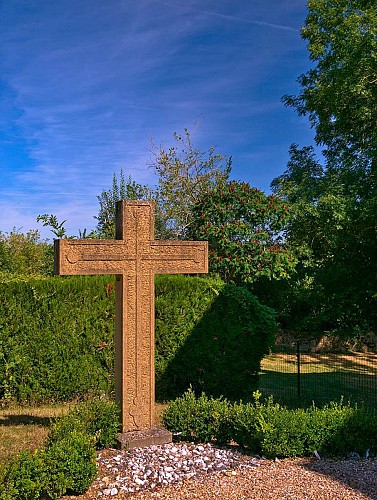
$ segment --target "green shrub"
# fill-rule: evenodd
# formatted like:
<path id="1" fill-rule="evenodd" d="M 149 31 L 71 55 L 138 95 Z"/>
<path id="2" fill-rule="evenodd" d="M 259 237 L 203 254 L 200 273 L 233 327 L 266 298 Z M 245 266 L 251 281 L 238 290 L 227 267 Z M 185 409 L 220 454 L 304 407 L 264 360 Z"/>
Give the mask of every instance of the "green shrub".
<path id="1" fill-rule="evenodd" d="M 169 429 L 179 429 L 179 434 L 177 437 L 182 440 L 210 441 L 216 439 L 222 443 L 227 442 L 229 437 L 227 433 L 226 418 L 231 404 L 227 400 L 208 398 L 204 393 L 197 398 L 190 388 L 183 396 L 170 403 L 164 412 L 162 418 L 164 425 Z"/>
<path id="2" fill-rule="evenodd" d="M 114 443 L 118 425 L 119 412 L 115 404 L 102 401 L 93 401 L 80 404 L 71 412 L 53 424 L 45 448 L 32 453 L 26 450 L 12 459 L 9 465 L 2 470 L 0 476 L 0 500 L 12 500 L 16 498 L 22 500 L 57 499 L 66 494 L 83 494 L 87 489 L 97 474 L 95 447 L 109 446 Z"/>
<path id="3" fill-rule="evenodd" d="M 312 407 L 308 409 L 290 410 L 276 403 L 270 398 L 261 403 L 259 392 L 254 393 L 254 403 L 246 403 L 240 402 L 232 404 L 225 400 L 208 398 L 204 393 L 199 398 L 190 390 L 181 397 L 170 403 L 163 415 L 163 421 L 166 427 L 174 433 L 182 433 L 181 438 L 186 439 L 194 438 L 203 441 L 213 440 L 222 443 L 233 441 L 255 453 L 263 454 L 268 457 L 283 457 L 306 456 L 316 452 L 332 455 L 344 455 L 351 452 L 363 454 L 369 449 L 371 453 L 377 453 L 377 413 L 366 409 L 334 402 L 322 408 Z"/>
<path id="4" fill-rule="evenodd" d="M 236 442 L 241 446 L 249 449 L 256 453 L 261 453 L 260 444 L 257 438 L 256 429 L 256 407 L 249 402 L 245 403 L 241 402 L 235 402 L 230 410 L 230 414 L 227 419 L 228 427 L 228 434 L 230 437 L 229 441 L 232 440 Z"/>
<path id="5" fill-rule="evenodd" d="M 47 448 L 45 453 L 46 461 L 46 481 L 44 487 L 44 493 L 48 498 L 57 499 L 66 493 L 75 494 L 82 494 L 87 490 L 97 474 L 96 457 L 94 445 L 95 438 L 85 433 L 74 429 L 70 434 L 65 437 L 50 444 Z"/>
<path id="6" fill-rule="evenodd" d="M 272 310 L 260 304 L 256 298 L 243 288 L 201 278 L 187 280 L 181 276 L 180 281 L 170 275 L 165 281 L 166 287 L 156 301 L 156 342 L 158 353 L 164 360 L 156 374 L 156 389 L 158 398 L 169 400 L 180 395 L 191 386 L 196 394 L 206 393 L 215 397 L 222 396 L 234 400 L 242 398 L 249 398 L 257 386 L 261 360 L 273 342 L 276 326 L 274 314 Z M 188 291 L 187 284 L 192 287 L 194 291 Z M 186 307 L 179 307 L 181 299 Z M 178 288 L 183 297 L 178 296 Z"/>
<path id="7" fill-rule="evenodd" d="M 73 430 L 70 435 L 46 448 L 33 453 L 26 451 L 22 452 L 12 460 L 8 466 L 2 481 L 0 497 L 1 500 L 12 500 L 16 498 L 22 500 L 37 500 L 41 498 L 56 499 L 67 493 L 78 494 L 85 492 L 97 474 L 96 459 L 92 436 Z"/>
<path id="8" fill-rule="evenodd" d="M 119 407 L 113 402 L 106 401 L 98 400 L 91 400 L 77 404 L 69 414 L 62 418 L 52 425 L 48 439 L 49 445 L 66 439 L 75 429 L 94 437 L 96 449 L 100 449 L 113 446 L 116 442 L 116 436 L 119 431 L 119 420 L 120 414 Z"/>
<path id="9" fill-rule="evenodd" d="M 39 450 L 33 453 L 29 451 L 23 451 L 18 455 L 13 458 L 7 467 L 2 478 L 2 483 L 0 486 L 0 500 L 13 500 L 16 498 L 20 500 L 39 500 L 43 492 L 46 481 L 46 469 L 45 454 L 44 450 Z"/>
<path id="10" fill-rule="evenodd" d="M 375 411 L 348 405 L 342 409 L 344 414 L 331 417 L 340 421 L 337 427 L 323 444 L 323 450 L 337 454 L 345 454 L 351 451 L 363 456 L 368 449 L 377 454 L 377 413 Z"/>

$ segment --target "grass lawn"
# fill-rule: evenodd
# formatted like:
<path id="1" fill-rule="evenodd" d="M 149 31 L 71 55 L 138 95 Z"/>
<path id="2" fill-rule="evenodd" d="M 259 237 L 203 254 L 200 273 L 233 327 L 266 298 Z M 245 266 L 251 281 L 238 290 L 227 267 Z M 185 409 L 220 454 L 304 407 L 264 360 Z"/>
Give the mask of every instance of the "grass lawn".
<path id="1" fill-rule="evenodd" d="M 69 412 L 73 407 L 75 403 L 66 403 L 64 404 L 56 404 L 36 406 L 19 405 L 13 404 L 6 408 L 0 410 L 0 465 L 5 463 L 14 455 L 23 450 L 34 450 L 43 446 L 45 439 L 47 438 L 51 421 Z M 160 424 L 160 418 L 163 410 L 167 405 L 156 403 L 155 413 L 156 415 L 156 424 Z"/>
<path id="2" fill-rule="evenodd" d="M 318 406 L 331 401 L 338 401 L 343 396 L 345 401 L 363 403 L 367 406 L 377 408 L 377 354 L 367 353 L 341 354 L 323 354 L 313 353 L 300 355 L 300 397 L 298 393 L 297 360 L 296 354 L 278 354 L 274 353 L 265 357 L 262 362 L 259 389 L 263 395 L 273 394 L 274 400 L 291 407 L 308 406 L 314 401 Z"/>

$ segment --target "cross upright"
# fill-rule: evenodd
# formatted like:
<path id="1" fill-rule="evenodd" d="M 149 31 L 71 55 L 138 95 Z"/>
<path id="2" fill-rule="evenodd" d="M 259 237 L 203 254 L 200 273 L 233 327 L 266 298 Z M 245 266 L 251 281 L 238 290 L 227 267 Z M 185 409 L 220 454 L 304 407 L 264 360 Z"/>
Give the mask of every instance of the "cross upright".
<path id="1" fill-rule="evenodd" d="M 159 241 L 154 239 L 154 203 L 149 201 L 121 201 L 116 203 L 116 240 L 68 239 L 55 240 L 55 274 L 64 275 L 83 275 L 116 274 L 116 305 L 115 368 L 116 399 L 121 409 L 121 418 L 122 432 L 137 431 L 154 428 L 155 385 L 154 374 L 154 274 L 208 273 L 208 243 L 189 241 Z"/>

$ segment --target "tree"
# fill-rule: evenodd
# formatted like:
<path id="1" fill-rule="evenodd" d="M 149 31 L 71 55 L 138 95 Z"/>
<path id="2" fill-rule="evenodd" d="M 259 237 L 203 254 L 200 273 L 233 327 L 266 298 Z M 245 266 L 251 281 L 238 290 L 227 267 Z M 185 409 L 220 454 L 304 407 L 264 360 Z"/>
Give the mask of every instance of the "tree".
<path id="1" fill-rule="evenodd" d="M 0 274 L 13 275 L 32 275 L 36 276 L 45 275 L 51 275 L 53 272 L 53 251 L 52 246 L 45 241 L 40 239 L 40 233 L 36 230 L 31 230 L 25 233 L 13 229 L 10 233 L 4 233 L 0 231 Z"/>
<path id="2" fill-rule="evenodd" d="M 253 283 L 259 278 L 277 279 L 288 278 L 295 266 L 296 260 L 293 254 L 281 239 L 281 233 L 288 215 L 288 208 L 286 204 L 273 195 L 268 196 L 244 182 L 232 181 L 221 186 L 217 186 L 203 198 L 196 203 L 193 209 L 194 219 L 190 227 L 189 236 L 196 239 L 209 241 L 209 262 L 211 271 L 219 274 L 226 282 L 238 284 Z"/>
<path id="3" fill-rule="evenodd" d="M 38 215 L 36 219 L 37 222 L 42 222 L 44 227 L 50 227 L 52 232 L 56 238 L 68 238 L 66 229 L 64 225 L 68 220 L 63 220 L 60 224 L 57 218 L 54 214 L 44 214 L 42 215 Z M 73 239 L 73 236 L 68 237 Z"/>
<path id="4" fill-rule="evenodd" d="M 97 196 L 100 206 L 98 216 L 95 217 L 98 221 L 97 227 L 99 238 L 115 238 L 115 212 L 116 202 L 122 200 L 156 200 L 156 193 L 150 188 L 148 186 L 139 184 L 132 180 L 131 176 L 125 181 L 122 169 L 120 172 L 119 183 L 115 172 L 113 178 L 112 188 L 108 190 L 103 190 L 101 194 Z"/>
<path id="5" fill-rule="evenodd" d="M 192 211 L 194 204 L 202 198 L 215 187 L 227 181 L 231 170 L 231 159 L 221 154 L 215 153 L 214 146 L 203 152 L 194 148 L 189 131 L 185 129 L 183 135 L 172 134 L 178 144 L 167 149 L 153 145 L 152 150 L 154 159 L 150 165 L 158 176 L 157 195 L 166 230 L 165 237 L 177 239 L 185 239 L 189 228 L 193 221 Z"/>
<path id="6" fill-rule="evenodd" d="M 337 157 L 362 159 L 365 168 L 373 163 L 376 169 L 377 141 L 377 16 L 376 0 L 308 0 L 309 12 L 301 32 L 303 39 L 307 40 L 310 58 L 316 66 L 298 78 L 302 88 L 299 96 L 284 96 L 285 105 L 294 106 L 300 115 L 307 115 L 316 132 L 316 143 L 327 147 L 327 154 Z"/>
<path id="7" fill-rule="evenodd" d="M 275 194 L 283 198 L 290 208 L 290 216 L 285 228 L 285 237 L 296 250 L 300 258 L 296 276 L 291 285 L 291 290 L 286 296 L 289 303 L 287 307 L 290 326 L 294 322 L 298 328 L 307 328 L 311 330 L 326 330 L 356 332 L 376 327 L 377 252 L 377 198 L 358 194 L 364 192 L 363 185 L 365 180 L 358 178 L 356 170 L 352 176 L 337 165 L 333 165 L 328 157 L 325 168 L 316 159 L 312 148 L 299 149 L 294 144 L 290 151 L 291 157 L 286 171 L 272 182 L 272 188 Z"/>
<path id="8" fill-rule="evenodd" d="M 283 197 L 289 206 L 291 216 L 286 228 L 286 237 L 301 253 L 296 279 L 293 286 L 296 304 L 291 304 L 291 318 L 298 318 L 297 309 L 318 329 L 351 331 L 376 327 L 376 309 L 377 185 L 376 178 L 377 156 L 377 14 L 376 0 L 309 0 L 307 17 L 301 36 L 308 41 L 308 49 L 313 68 L 299 77 L 301 92 L 296 96 L 284 96 L 285 105 L 294 107 L 300 115 L 307 115 L 316 133 L 315 139 L 318 145 L 323 147 L 324 165 L 319 164 L 312 148 L 299 149 L 294 145 L 291 149 L 291 159 L 285 173 L 273 181 L 272 186 L 275 193 Z"/>

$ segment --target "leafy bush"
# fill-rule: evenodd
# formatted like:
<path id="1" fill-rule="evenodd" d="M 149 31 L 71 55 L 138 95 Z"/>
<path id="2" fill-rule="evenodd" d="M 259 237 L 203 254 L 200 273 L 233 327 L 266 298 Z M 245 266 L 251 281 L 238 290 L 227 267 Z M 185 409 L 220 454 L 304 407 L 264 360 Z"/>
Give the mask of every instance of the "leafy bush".
<path id="1" fill-rule="evenodd" d="M 225 400 L 209 398 L 204 394 L 197 398 L 192 391 L 188 391 L 181 397 L 170 403 L 163 415 L 164 425 L 174 433 L 181 433 L 182 439 L 196 439 L 202 441 L 214 440 L 221 443 L 235 441 L 241 446 L 268 457 L 290 457 L 311 455 L 316 451 L 333 455 L 342 455 L 352 452 L 364 454 L 368 448 L 373 453 L 377 453 L 377 412 L 335 402 L 320 408 L 314 406 L 310 408 L 292 410 L 273 402 L 272 397 L 261 403 L 260 393 L 254 392 L 254 403 L 239 402 L 232 404 Z"/>
<path id="2" fill-rule="evenodd" d="M 96 457 L 94 445 L 95 438 L 85 433 L 74 429 L 70 434 L 65 437 L 50 444 L 47 448 L 45 453 L 46 463 L 46 482 L 44 491 L 48 498 L 56 499 L 61 497 L 64 493 L 79 494 L 84 493 L 89 487 L 95 477 L 97 472 L 96 461 Z"/>
<path id="3" fill-rule="evenodd" d="M 165 426 L 169 429 L 179 429 L 180 434 L 178 435 L 178 439 L 185 440 L 210 441 L 216 438 L 219 441 L 226 443 L 229 438 L 226 425 L 226 417 L 230 408 L 230 403 L 226 400 L 221 398 L 219 399 L 208 398 L 204 393 L 197 398 L 191 388 L 183 396 L 170 403 L 163 414 L 163 421 Z"/>
<path id="4" fill-rule="evenodd" d="M 273 342 L 276 326 L 274 311 L 260 304 L 256 298 L 243 288 L 208 279 L 198 278 L 194 281 L 186 280 L 182 288 L 174 284 L 178 283 L 175 277 L 168 277 L 165 281 L 166 287 L 157 300 L 156 309 L 156 340 L 158 353 L 164 360 L 156 374 L 156 382 L 157 396 L 161 399 L 171 399 L 181 394 L 191 386 L 196 395 L 203 392 L 216 397 L 221 395 L 230 399 L 248 398 L 256 388 L 261 360 Z M 179 307 L 181 297 L 177 298 L 177 290 L 187 298 L 181 298 L 186 307 Z M 192 293 L 188 293 L 187 284 L 195 288 Z"/>
<path id="5" fill-rule="evenodd" d="M 23 451 L 12 459 L 5 471 L 4 476 L 0 485 L 0 500 L 13 500 L 16 498 L 20 500 L 40 500 L 43 491 L 46 479 L 46 471 L 45 454 L 44 450 L 39 450 L 33 454 L 29 451 Z"/>
<path id="6" fill-rule="evenodd" d="M 62 418 L 52 425 L 48 439 L 48 444 L 51 445 L 57 442 L 65 439 L 75 430 L 91 435 L 95 438 L 95 445 L 96 449 L 100 449 L 110 447 L 116 443 L 116 436 L 119 431 L 119 407 L 113 402 L 105 401 L 96 399 L 77 404 L 69 414 Z"/>
<path id="7" fill-rule="evenodd" d="M 94 439 L 87 434 L 74 430 L 70 434 L 60 441 L 55 442 L 46 448 L 35 452 L 24 451 L 14 458 L 9 465 L 4 475 L 0 499 L 5 500 L 17 499 L 24 500 L 39 500 L 40 498 L 57 499 L 66 493 L 81 494 L 89 487 L 97 472 L 95 450 L 93 444 Z"/>

